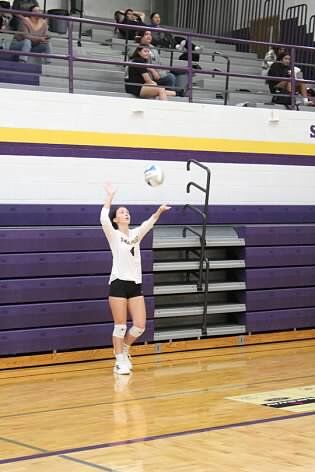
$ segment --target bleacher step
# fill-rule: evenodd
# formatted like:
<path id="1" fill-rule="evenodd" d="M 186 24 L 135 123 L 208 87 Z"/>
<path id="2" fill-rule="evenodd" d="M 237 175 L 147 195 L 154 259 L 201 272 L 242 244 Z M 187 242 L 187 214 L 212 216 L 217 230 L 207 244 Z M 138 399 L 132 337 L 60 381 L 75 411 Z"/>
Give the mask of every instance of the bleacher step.
<path id="1" fill-rule="evenodd" d="M 193 293 L 202 293 L 204 290 L 204 286 L 202 292 L 198 292 L 196 284 L 186 283 L 171 285 L 156 285 L 153 290 L 154 295 L 182 294 Z M 246 282 L 220 282 L 218 283 L 209 283 L 208 290 L 210 292 L 232 291 L 245 290 L 246 288 Z"/>
<path id="2" fill-rule="evenodd" d="M 196 238 L 178 238 L 167 237 L 159 239 L 155 239 L 153 245 L 153 249 L 174 248 L 197 247 L 200 247 L 200 240 Z M 221 247 L 227 246 L 231 247 L 238 246 L 245 246 L 245 241 L 241 238 L 233 239 L 228 238 L 224 239 L 220 238 L 207 238 L 206 243 L 207 247 Z"/>
<path id="3" fill-rule="evenodd" d="M 195 270 L 199 270 L 199 261 L 169 261 L 167 262 L 157 262 L 153 264 L 153 268 L 154 272 L 170 271 Z M 218 260 L 216 261 L 210 261 L 210 269 L 222 269 L 241 268 L 245 268 L 245 260 Z M 206 266 L 204 263 L 204 269 Z"/>
<path id="4" fill-rule="evenodd" d="M 190 306 L 180 306 L 165 308 L 159 308 L 155 310 L 154 315 L 155 318 L 165 318 L 178 317 L 199 316 L 203 314 L 203 307 L 200 305 Z M 228 313 L 244 312 L 246 309 L 246 305 L 237 303 L 228 303 L 224 304 L 208 305 L 207 310 L 207 315 Z"/>
<path id="5" fill-rule="evenodd" d="M 202 337 L 202 333 L 200 328 L 191 327 L 193 328 L 176 329 L 166 330 L 162 330 L 155 332 L 154 337 L 154 341 L 159 341 L 179 339 L 200 338 Z M 208 327 L 207 332 L 207 336 L 218 336 L 238 334 L 242 334 L 246 333 L 246 328 L 244 325 L 230 324 L 224 324 L 211 327 Z"/>

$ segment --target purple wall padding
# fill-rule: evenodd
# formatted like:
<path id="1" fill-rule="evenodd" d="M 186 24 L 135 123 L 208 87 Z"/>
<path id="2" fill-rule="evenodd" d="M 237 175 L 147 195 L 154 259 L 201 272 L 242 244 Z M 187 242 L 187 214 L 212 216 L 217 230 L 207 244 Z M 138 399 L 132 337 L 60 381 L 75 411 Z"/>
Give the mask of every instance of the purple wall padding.
<path id="1" fill-rule="evenodd" d="M 0 205 L 0 226 L 84 226 L 99 225 L 99 218 L 101 207 L 97 205 L 5 205 Z M 208 224 L 229 224 L 233 225 L 248 224 L 295 224 L 315 223 L 315 206 L 309 205 L 259 205 L 210 205 L 208 219 Z M 191 210 L 184 212 L 182 206 L 174 206 L 171 211 L 163 214 L 158 224 L 200 224 L 200 216 Z M 149 217 L 156 209 L 157 205 L 129 205 L 133 223 L 138 224 Z"/>
<path id="2" fill-rule="evenodd" d="M 44 352 L 50 352 L 55 350 L 62 351 L 74 349 L 99 348 L 112 345 L 112 340 L 113 322 L 106 324 L 95 324 L 76 326 L 72 326 L 49 328 L 42 328 L 25 330 L 7 331 L 0 333 L 0 355 L 4 356 L 29 353 Z M 153 341 L 154 324 L 154 320 L 147 321 L 147 328 L 144 334 L 139 338 L 139 342 L 149 341 Z"/>
<path id="3" fill-rule="evenodd" d="M 241 258 L 245 258 L 245 264 L 247 268 L 256 267 L 274 267 L 311 265 L 315 265 L 315 246 L 278 246 L 274 247 L 245 247 L 241 252 Z"/>
<path id="4" fill-rule="evenodd" d="M 112 259 L 111 251 L 90 251 L 88 252 L 54 253 L 12 254 L 0 255 L 0 279 L 13 278 L 36 277 L 57 276 L 76 275 L 74 276 L 85 275 L 90 275 L 107 274 L 111 273 Z M 142 268 L 143 272 L 153 272 L 153 254 L 151 250 L 145 251 L 141 251 L 142 259 Z"/>
<path id="5" fill-rule="evenodd" d="M 26 73 L 18 73 L 13 71 L 11 72 L 0 70 L 0 82 L 3 83 L 9 83 L 27 85 L 36 85 L 38 86 L 40 82 L 40 76 L 36 74 Z"/>
<path id="6" fill-rule="evenodd" d="M 108 300 L 85 300 L 81 301 L 59 302 L 13 305 L 0 305 L 0 330 L 9 330 L 27 328 L 35 328 L 53 326 L 74 325 L 112 322 L 112 317 L 109 305 Z M 154 317 L 154 297 L 146 297 L 145 300 L 147 314 L 147 318 L 150 319 Z"/>
<path id="7" fill-rule="evenodd" d="M 279 309 L 307 307 L 315 307 L 315 287 L 304 287 L 302 288 L 279 289 L 271 290 L 250 290 L 239 295 L 240 302 L 245 303 L 248 312 L 255 311 L 274 310 Z"/>
<path id="8" fill-rule="evenodd" d="M 315 225 L 298 225 L 299 221 L 298 219 L 292 226 L 278 226 L 277 224 L 269 226 L 248 226 L 236 228 L 237 232 L 240 237 L 245 238 L 246 246 L 267 246 L 290 245 L 313 245 L 315 242 Z M 304 212 L 303 207 L 301 209 L 302 213 Z M 313 206 L 313 211 L 315 211 L 315 206 Z M 280 221 L 276 223 L 282 222 Z"/>
<path id="9" fill-rule="evenodd" d="M 310 266 L 302 267 L 292 267 L 260 269 L 249 269 L 245 270 L 245 281 L 247 290 L 267 288 L 288 287 L 298 287 L 315 286 L 315 266 Z"/>
<path id="10" fill-rule="evenodd" d="M 46 252 L 71 251 L 86 251 L 109 250 L 109 246 L 102 229 L 99 224 L 99 227 L 89 228 L 68 228 L 64 227 L 56 228 L 44 228 L 40 229 L 36 228 L 0 228 L 0 254 L 9 253 Z M 151 230 L 141 242 L 142 249 L 152 249 L 152 244 L 153 234 Z"/>
<path id="11" fill-rule="evenodd" d="M 108 297 L 109 285 L 108 287 L 109 276 L 82 276 L 78 277 L 33 279 L 12 279 L 0 281 L 0 304 L 10 304 L 39 302 L 52 301 L 75 300 L 98 299 L 103 299 Z M 143 278 L 143 293 L 146 297 L 153 294 L 153 274 L 145 274 Z"/>
<path id="12" fill-rule="evenodd" d="M 247 331 L 254 332 L 258 332 L 280 330 L 287 330 L 297 328 L 310 328 L 315 327 L 315 307 L 310 308 L 292 309 L 255 312 L 248 312 L 245 314 L 240 316 L 239 322 L 246 324 Z"/>
<path id="13" fill-rule="evenodd" d="M 0 63 L 0 70 L 2 71 L 6 70 L 7 71 L 13 71 L 23 73 L 41 74 L 42 70 L 42 65 L 38 64 L 32 64 L 15 61 L 11 61 L 1 60 Z"/>

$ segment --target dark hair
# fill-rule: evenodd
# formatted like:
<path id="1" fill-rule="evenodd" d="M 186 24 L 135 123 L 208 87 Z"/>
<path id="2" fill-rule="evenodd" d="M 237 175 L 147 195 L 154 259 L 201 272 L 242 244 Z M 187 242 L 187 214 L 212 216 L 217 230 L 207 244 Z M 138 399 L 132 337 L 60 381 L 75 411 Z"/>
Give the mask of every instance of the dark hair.
<path id="1" fill-rule="evenodd" d="M 139 51 L 146 48 L 149 48 L 149 46 L 145 45 L 141 45 L 137 46 L 137 47 L 133 53 L 131 57 L 131 60 L 136 58 L 139 57 L 140 57 Z"/>
<path id="2" fill-rule="evenodd" d="M 152 32 L 149 30 L 142 30 L 138 32 L 136 42 L 139 43 L 140 43 L 142 38 L 143 38 L 145 34 L 149 32 L 152 36 Z"/>
<path id="3" fill-rule="evenodd" d="M 32 4 L 29 6 L 28 11 L 32 12 L 32 11 L 34 8 L 39 6 L 40 5 L 33 3 L 35 4 Z"/>
<path id="4" fill-rule="evenodd" d="M 114 13 L 114 18 L 117 23 L 119 22 L 120 16 L 123 16 L 123 14 L 120 10 L 116 10 Z"/>
<path id="5" fill-rule="evenodd" d="M 133 13 L 133 9 L 129 8 L 125 10 L 124 14 L 125 18 L 129 12 Z"/>
<path id="6" fill-rule="evenodd" d="M 279 61 L 282 61 L 285 56 L 290 56 L 289 52 L 287 51 L 285 51 L 281 53 L 277 56 L 277 60 Z"/>
<path id="7" fill-rule="evenodd" d="M 159 12 L 156 11 L 152 13 L 151 12 L 150 19 L 152 22 L 153 17 L 158 14 L 159 15 L 160 15 Z"/>
<path id="8" fill-rule="evenodd" d="M 109 218 L 111 222 L 114 229 L 118 229 L 118 227 L 117 223 L 113 221 L 116 217 L 116 212 L 117 214 L 118 207 L 111 208 L 109 215 Z"/>

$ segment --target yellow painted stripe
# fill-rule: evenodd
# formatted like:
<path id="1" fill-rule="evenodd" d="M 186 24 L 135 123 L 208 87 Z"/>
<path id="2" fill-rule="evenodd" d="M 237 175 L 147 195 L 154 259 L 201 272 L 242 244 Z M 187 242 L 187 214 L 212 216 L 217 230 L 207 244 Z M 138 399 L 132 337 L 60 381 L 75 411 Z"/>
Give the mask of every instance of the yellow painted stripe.
<path id="1" fill-rule="evenodd" d="M 0 141 L 5 142 L 31 143 L 48 144 L 75 145 L 103 146 L 141 148 L 169 149 L 174 150 L 209 151 L 264 154 L 299 155 L 315 156 L 315 144 L 300 143 L 276 142 L 243 140 L 200 138 L 196 138 L 176 136 L 166 136 L 92 132 L 36 129 L 18 128 L 0 128 Z"/>

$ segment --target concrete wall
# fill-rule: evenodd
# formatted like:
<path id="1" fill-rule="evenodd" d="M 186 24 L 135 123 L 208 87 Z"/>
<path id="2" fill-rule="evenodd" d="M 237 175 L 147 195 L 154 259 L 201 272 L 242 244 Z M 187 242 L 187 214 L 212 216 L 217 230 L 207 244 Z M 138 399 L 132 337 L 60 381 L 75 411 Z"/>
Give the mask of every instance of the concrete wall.
<path id="1" fill-rule="evenodd" d="M 186 184 L 191 179 L 204 183 L 204 174 L 195 169 L 188 174 L 185 164 L 188 158 L 196 158 L 206 163 L 212 171 L 211 202 L 218 204 L 315 204 L 315 173 L 314 148 L 315 126 L 313 114 L 305 112 L 275 111 L 172 102 L 146 101 L 127 99 L 9 90 L 1 89 L 0 94 L 1 105 L 6 111 L 0 118 L 0 203 L 42 203 L 46 202 L 65 203 L 100 203 L 104 197 L 103 183 L 108 179 L 116 183 L 120 189 L 117 198 L 126 203 L 153 203 L 165 201 L 175 204 L 188 202 L 201 203 L 201 194 L 193 189 L 190 195 L 186 195 Z M 165 184 L 153 190 L 144 183 L 143 170 L 149 162 L 157 162 L 165 172 Z"/>

